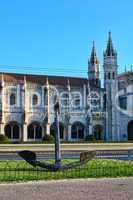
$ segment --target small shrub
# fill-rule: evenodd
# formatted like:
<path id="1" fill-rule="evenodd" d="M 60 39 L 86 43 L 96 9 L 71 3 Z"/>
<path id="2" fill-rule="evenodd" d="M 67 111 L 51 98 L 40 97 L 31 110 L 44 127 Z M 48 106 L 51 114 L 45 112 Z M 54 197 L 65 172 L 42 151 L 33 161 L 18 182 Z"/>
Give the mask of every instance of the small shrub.
<path id="1" fill-rule="evenodd" d="M 54 129 L 50 129 L 50 136 L 51 134 L 54 138 L 55 136 L 55 130 Z"/>
<path id="2" fill-rule="evenodd" d="M 95 141 L 95 139 L 93 135 L 87 135 L 85 139 L 85 141 Z"/>
<path id="3" fill-rule="evenodd" d="M 0 134 L 0 144 L 6 144 L 11 143 L 11 141 L 7 136 Z"/>
<path id="4" fill-rule="evenodd" d="M 43 138 L 43 142 L 45 142 L 48 143 L 46 142 L 53 143 L 55 139 L 54 139 L 53 135 L 45 135 Z"/>

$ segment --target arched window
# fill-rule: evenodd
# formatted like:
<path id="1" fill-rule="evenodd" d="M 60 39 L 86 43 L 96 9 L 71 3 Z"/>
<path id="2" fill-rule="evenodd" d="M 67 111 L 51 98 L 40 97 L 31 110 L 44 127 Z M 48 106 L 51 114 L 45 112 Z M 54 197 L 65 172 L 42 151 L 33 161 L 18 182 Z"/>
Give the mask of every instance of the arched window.
<path id="1" fill-rule="evenodd" d="M 128 133 L 128 140 L 133 140 L 133 120 L 131 120 L 128 124 L 128 131 L 127 129 Z"/>
<path id="2" fill-rule="evenodd" d="M 68 93 L 67 92 L 63 92 L 60 97 L 61 101 L 61 107 L 64 108 L 68 107 L 69 99 Z"/>
<path id="3" fill-rule="evenodd" d="M 39 139 L 39 140 L 42 139 L 42 129 L 41 125 L 37 122 L 34 122 L 30 124 L 29 125 L 27 129 L 28 131 L 28 139 L 34 140 Z"/>
<path id="4" fill-rule="evenodd" d="M 95 125 L 93 128 L 94 136 L 96 140 L 102 140 L 103 138 L 103 129 L 102 125 Z"/>
<path id="5" fill-rule="evenodd" d="M 38 97 L 35 93 L 32 98 L 32 105 L 35 106 L 38 104 Z"/>
<path id="6" fill-rule="evenodd" d="M 103 105 L 104 111 L 106 109 L 106 105 L 107 97 L 105 93 L 103 96 Z"/>
<path id="7" fill-rule="evenodd" d="M 11 139 L 11 126 L 9 124 L 5 126 L 5 135 L 9 138 Z"/>
<path id="8" fill-rule="evenodd" d="M 18 124 L 16 123 L 18 122 L 10 122 L 10 123 L 6 125 L 4 129 L 5 131 L 5 135 L 12 140 L 18 140 L 20 137 L 20 129 Z"/>
<path id="9" fill-rule="evenodd" d="M 110 81 L 110 71 L 108 74 L 108 78 Z"/>
<path id="10" fill-rule="evenodd" d="M 80 122 L 76 122 L 72 125 L 71 130 L 71 138 L 74 139 L 83 139 L 84 137 L 84 125 Z"/>
<path id="11" fill-rule="evenodd" d="M 10 96 L 10 105 L 16 105 L 16 94 L 12 93 Z"/>
<path id="12" fill-rule="evenodd" d="M 13 138 L 15 139 L 19 139 L 19 126 L 16 124 L 14 124 L 13 129 Z"/>
<path id="13" fill-rule="evenodd" d="M 107 74 L 105 72 L 104 77 L 105 81 L 107 78 Z"/>
<path id="14" fill-rule="evenodd" d="M 59 122 L 60 135 L 60 139 L 64 139 L 64 124 L 61 122 Z M 55 133 L 56 129 L 55 131 L 56 127 L 55 121 L 52 125 L 51 123 L 50 130 L 50 134 L 54 136 L 55 138 Z"/>
<path id="15" fill-rule="evenodd" d="M 119 96 L 119 104 L 120 108 L 126 110 L 127 108 L 127 96 L 125 95 L 121 95 L 123 96 Z"/>
<path id="16" fill-rule="evenodd" d="M 115 72 L 113 72 L 112 75 L 112 79 L 115 79 Z"/>
<path id="17" fill-rule="evenodd" d="M 80 108 L 80 98 L 77 94 L 75 101 L 75 108 L 78 109 Z"/>
<path id="18" fill-rule="evenodd" d="M 81 108 L 81 97 L 79 93 L 78 92 L 74 92 L 76 93 L 73 93 L 72 98 L 72 106 L 74 110 L 77 110 Z"/>

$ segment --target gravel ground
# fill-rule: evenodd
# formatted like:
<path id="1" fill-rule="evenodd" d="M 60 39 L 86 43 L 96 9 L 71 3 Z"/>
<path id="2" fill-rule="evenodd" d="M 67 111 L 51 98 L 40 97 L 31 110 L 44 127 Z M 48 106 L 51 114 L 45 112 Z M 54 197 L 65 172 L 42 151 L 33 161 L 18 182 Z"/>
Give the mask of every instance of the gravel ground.
<path id="1" fill-rule="evenodd" d="M 0 184 L 0 200 L 94 200 L 133 200 L 133 178 L 124 178 L 122 179 L 90 179 L 70 180 L 58 181 L 36 182 L 26 183 Z"/>

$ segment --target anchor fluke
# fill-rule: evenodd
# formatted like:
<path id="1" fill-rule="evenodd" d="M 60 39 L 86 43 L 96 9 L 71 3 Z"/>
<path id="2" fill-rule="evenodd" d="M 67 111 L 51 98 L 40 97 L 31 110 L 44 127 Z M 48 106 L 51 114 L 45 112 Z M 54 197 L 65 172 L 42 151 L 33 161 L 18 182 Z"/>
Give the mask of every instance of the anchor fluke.
<path id="1" fill-rule="evenodd" d="M 35 167 L 37 162 L 36 158 L 36 154 L 34 152 L 26 150 L 25 150 L 18 152 L 18 153 L 20 157 L 21 157 L 27 162 L 31 165 Z"/>

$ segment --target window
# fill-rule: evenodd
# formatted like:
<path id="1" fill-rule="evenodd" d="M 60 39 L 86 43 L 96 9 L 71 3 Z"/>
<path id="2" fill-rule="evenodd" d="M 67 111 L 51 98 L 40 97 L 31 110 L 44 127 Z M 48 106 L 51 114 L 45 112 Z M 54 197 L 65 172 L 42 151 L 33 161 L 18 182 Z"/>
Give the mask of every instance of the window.
<path id="1" fill-rule="evenodd" d="M 95 125 L 94 128 L 94 138 L 97 140 L 102 140 L 103 136 L 103 127 L 100 125 Z"/>
<path id="2" fill-rule="evenodd" d="M 115 79 L 115 73 L 113 71 L 112 75 L 112 79 Z"/>
<path id="3" fill-rule="evenodd" d="M 75 108 L 79 109 L 80 107 L 80 97 L 78 96 L 76 96 L 75 101 Z"/>
<path id="4" fill-rule="evenodd" d="M 105 72 L 104 77 L 105 81 L 107 78 L 107 74 Z"/>
<path id="5" fill-rule="evenodd" d="M 34 122 L 30 124 L 27 129 L 28 131 L 28 139 L 36 140 L 37 139 L 42 139 L 42 129 L 41 125 L 37 122 Z"/>
<path id="6" fill-rule="evenodd" d="M 13 92 L 10 96 L 10 105 L 16 105 L 16 96 Z"/>
<path id="7" fill-rule="evenodd" d="M 77 110 L 81 108 L 81 101 L 80 94 L 75 93 L 72 98 L 72 106 L 74 110 Z"/>
<path id="8" fill-rule="evenodd" d="M 63 92 L 60 97 L 61 101 L 61 107 L 63 108 L 67 108 L 69 104 L 69 97 L 67 93 L 68 92 Z"/>
<path id="9" fill-rule="evenodd" d="M 110 71 L 108 74 L 108 79 L 110 79 Z"/>
<path id="10" fill-rule="evenodd" d="M 127 96 L 119 96 L 119 104 L 120 108 L 126 110 L 127 108 Z"/>
<path id="11" fill-rule="evenodd" d="M 5 135 L 12 140 L 18 140 L 20 137 L 20 129 L 18 124 L 13 122 L 10 122 L 10 123 L 6 125 L 4 129 L 5 131 Z"/>
<path id="12" fill-rule="evenodd" d="M 32 98 L 32 105 L 35 106 L 38 104 L 38 97 L 35 93 Z"/>
<path id="13" fill-rule="evenodd" d="M 74 139 L 83 139 L 84 137 L 84 125 L 80 122 L 76 122 L 72 125 L 71 130 L 71 138 Z"/>
<path id="14" fill-rule="evenodd" d="M 103 105 L 104 111 L 106 108 L 106 97 L 107 99 L 106 94 L 104 94 L 103 97 Z"/>

